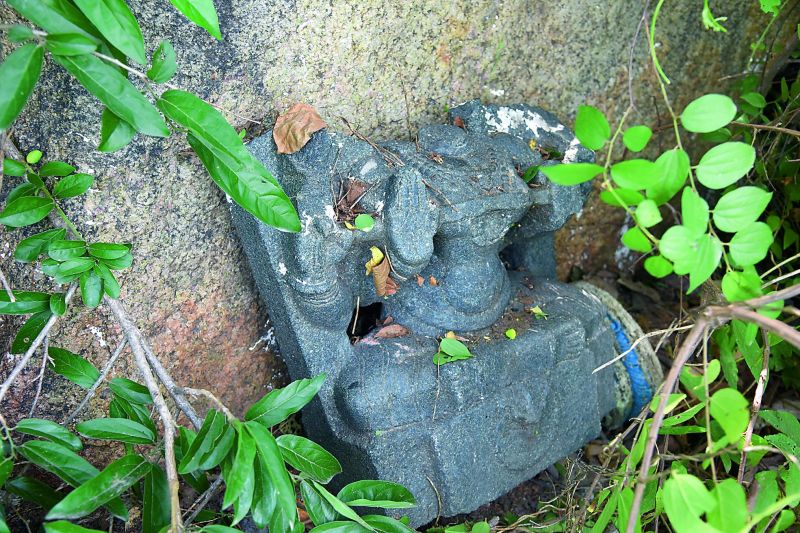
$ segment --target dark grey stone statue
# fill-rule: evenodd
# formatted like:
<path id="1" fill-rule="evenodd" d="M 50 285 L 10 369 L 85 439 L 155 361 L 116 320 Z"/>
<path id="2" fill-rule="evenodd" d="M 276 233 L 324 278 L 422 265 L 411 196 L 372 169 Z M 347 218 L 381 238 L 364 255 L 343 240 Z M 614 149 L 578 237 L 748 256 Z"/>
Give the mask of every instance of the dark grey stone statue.
<path id="1" fill-rule="evenodd" d="M 593 155 L 550 113 L 531 106 L 486 106 L 471 101 L 450 111 L 452 125 L 429 126 L 420 130 L 417 142 L 390 141 L 379 145 L 323 129 L 298 154 L 278 155 L 270 133 L 251 142 L 250 150 L 272 171 L 295 203 L 304 227 L 299 234 L 282 233 L 265 226 L 236 207 L 234 217 L 292 378 L 308 377 L 323 372 L 329 376 L 317 399 L 303 413 L 304 430 L 338 457 L 345 468 L 337 482 L 369 478 L 399 481 L 413 492 L 419 504 L 408 512 L 413 525 L 472 510 L 510 490 L 599 434 L 604 416 L 619 420 L 645 396 L 621 366 L 594 374 L 592 370 L 617 354 L 624 342 L 611 326 L 617 316 L 587 290 L 555 281 L 554 231 L 581 208 L 590 185 L 569 188 L 552 185 L 540 172 L 528 184 L 520 177 L 528 168 L 562 162 L 593 161 Z M 381 297 L 365 268 L 373 245 L 384 251 L 390 261 L 397 293 Z M 440 337 L 450 330 L 464 337 L 473 357 L 437 367 L 432 361 Z M 377 222 L 370 233 L 346 228 L 344 222 L 358 212 L 371 213 Z M 405 335 L 387 338 L 379 330 L 387 322 L 405 327 Z M 645 387 L 655 387 L 658 370 L 647 374 Z M 513 327 L 518 335 L 512 341 L 503 333 Z M 530 312 L 537 305 L 547 316 Z"/>

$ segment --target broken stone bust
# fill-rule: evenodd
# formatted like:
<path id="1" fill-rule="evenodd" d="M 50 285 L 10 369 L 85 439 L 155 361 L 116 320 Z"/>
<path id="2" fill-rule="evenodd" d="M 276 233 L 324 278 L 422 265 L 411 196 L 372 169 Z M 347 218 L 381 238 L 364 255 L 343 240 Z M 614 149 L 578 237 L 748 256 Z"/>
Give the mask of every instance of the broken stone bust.
<path id="1" fill-rule="evenodd" d="M 662 377 L 653 353 L 643 342 L 614 367 L 593 374 L 594 369 L 613 358 L 641 333 L 633 320 L 602 291 L 556 282 L 553 232 L 582 207 L 590 186 L 563 187 L 552 184 L 535 168 L 556 163 L 593 161 L 593 153 L 581 146 L 572 133 L 547 112 L 527 105 L 491 106 L 474 101 L 450 110 L 450 124 L 421 128 L 417 140 L 379 143 L 326 130 L 316 133 L 304 148 L 291 156 L 278 154 L 270 132 L 248 145 L 294 199 L 302 224 L 300 234 L 278 233 L 234 205 L 233 215 L 260 291 L 269 310 L 281 352 L 294 379 L 326 373 L 327 381 L 302 418 L 306 433 L 337 456 L 345 471 L 333 481 L 343 483 L 357 479 L 386 479 L 404 484 L 415 496 L 419 505 L 404 512 L 416 527 L 437 517 L 469 512 L 507 492 L 600 434 L 603 421 L 613 426 L 643 406 Z M 437 366 L 433 361 L 439 338 L 451 330 L 464 339 L 474 357 Z M 379 291 L 373 277 L 364 274 L 374 246 L 389 260 L 391 291 Z M 346 227 L 356 213 L 372 214 L 376 224 L 369 233 Z M 513 341 L 504 334 L 511 327 L 517 333 Z"/>

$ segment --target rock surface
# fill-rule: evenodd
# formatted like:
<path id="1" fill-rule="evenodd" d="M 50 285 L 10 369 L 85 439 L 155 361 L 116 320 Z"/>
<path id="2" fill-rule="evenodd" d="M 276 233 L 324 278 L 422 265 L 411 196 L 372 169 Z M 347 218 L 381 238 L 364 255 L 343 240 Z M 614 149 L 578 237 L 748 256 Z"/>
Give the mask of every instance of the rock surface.
<path id="1" fill-rule="evenodd" d="M 628 46 L 641 16 L 637 5 L 599 0 L 566 0 L 562 2 L 425 0 L 416 2 L 288 0 L 217 0 L 224 41 L 217 42 L 174 11 L 168 2 L 131 1 L 151 50 L 165 37 L 175 43 L 180 69 L 174 82 L 229 110 L 230 121 L 255 133 L 269 128 L 276 115 L 298 100 L 311 104 L 338 130 L 338 116 L 345 116 L 364 134 L 386 138 L 406 136 L 422 124 L 443 122 L 446 107 L 478 96 L 488 102 L 529 102 L 553 111 L 565 121 L 580 103 L 591 102 L 616 117 L 627 104 Z M 180 383 L 210 388 L 238 412 L 284 378 L 280 360 L 257 341 L 267 333 L 265 311 L 259 306 L 253 282 L 231 224 L 224 196 L 212 183 L 179 134 L 165 140 L 137 138 L 131 146 L 114 155 L 97 153 L 100 105 L 49 60 L 40 83 L 12 134 L 21 150 L 40 148 L 49 159 L 63 159 L 96 176 L 96 186 L 84 197 L 64 203 L 66 209 L 88 237 L 133 242 L 135 263 L 122 277 L 124 301 Z M 712 34 L 702 29 L 698 2 L 681 2 L 663 9 L 657 40 L 664 67 L 674 80 L 670 90 L 679 106 L 698 94 L 723 87 L 722 77 L 741 73 L 752 41 L 767 21 L 754 2 L 727 2 L 728 34 Z M 591 208 L 566 230 L 570 246 L 560 246 L 562 271 L 578 264 L 588 270 L 612 263 L 620 221 Z M 121 335 L 103 310 L 97 312 L 77 311 L 59 327 L 53 343 L 83 354 L 101 366 Z M 42 287 L 42 277 L 10 259 L 21 232 L 0 230 L 0 266 L 17 288 Z M 642 115 L 653 116 L 652 81 L 641 36 L 633 64 L 634 85 Z M 40 414 L 65 411 L 78 392 L 57 377 L 48 377 Z M 16 390 L 5 410 L 13 420 L 30 405 L 33 386 Z M 4 350 L 20 321 L 0 316 L 0 349 Z M 2 4 L 0 18 L 4 23 L 16 20 L 8 5 Z M 2 357 L 0 375 L 12 368 L 14 358 Z M 131 373 L 132 365 L 120 361 L 116 373 Z M 20 383 L 32 382 L 37 360 Z M 13 185 L 13 178 L 6 178 L 2 195 Z"/>

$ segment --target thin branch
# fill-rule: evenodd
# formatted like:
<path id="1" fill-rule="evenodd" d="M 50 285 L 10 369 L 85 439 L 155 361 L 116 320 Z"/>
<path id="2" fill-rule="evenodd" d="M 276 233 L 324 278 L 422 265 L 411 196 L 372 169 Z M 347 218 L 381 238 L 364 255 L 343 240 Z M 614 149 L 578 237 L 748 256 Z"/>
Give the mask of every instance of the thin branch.
<path id="1" fill-rule="evenodd" d="M 769 286 L 774 285 L 780 282 L 793 277 L 800 274 L 800 269 L 798 269 L 778 277 L 767 282 L 762 285 L 762 288 L 765 288 Z"/>
<path id="2" fill-rule="evenodd" d="M 666 336 L 674 332 L 683 331 L 691 329 L 693 326 L 689 325 L 687 326 L 675 327 L 667 329 L 657 330 L 647 333 L 636 339 L 629 348 L 617 356 L 596 368 L 591 372 L 594 374 L 612 365 L 622 359 L 636 348 L 636 346 L 646 339 L 655 336 L 663 334 Z"/>
<path id="3" fill-rule="evenodd" d="M 0 281 L 9 298 L 9 302 L 15 302 L 16 300 L 12 290 L 6 277 L 0 268 Z"/>
<path id="4" fill-rule="evenodd" d="M 800 137 L 800 131 L 790 129 L 777 126 L 764 125 L 747 123 L 740 122 L 736 121 L 732 121 L 731 124 L 761 130 L 766 130 L 785 134 L 797 137 Z"/>
<path id="5" fill-rule="evenodd" d="M 220 409 L 230 421 L 238 420 L 227 407 L 211 392 L 205 389 L 201 389 L 185 387 L 184 386 L 183 391 L 191 396 L 198 397 L 204 397 L 208 399 Z"/>
<path id="6" fill-rule="evenodd" d="M 198 500 L 194 502 L 185 516 L 185 526 L 188 527 L 218 491 L 224 481 L 221 475 L 219 476 L 198 499 Z"/>
<path id="7" fill-rule="evenodd" d="M 768 379 L 769 369 L 770 347 L 768 334 L 762 331 L 764 345 L 762 366 L 752 404 L 750 420 L 744 436 L 744 443 L 740 459 L 740 463 L 737 478 L 738 483 L 742 485 L 746 468 L 746 462 L 747 452 L 752 442 L 752 435 L 756 419 L 760 410 L 763 396 L 766 385 Z"/>
<path id="8" fill-rule="evenodd" d="M 124 335 L 122 339 L 104 367 L 99 377 L 90 388 L 80 403 L 67 418 L 64 422 L 64 426 L 71 423 L 83 409 L 94 395 L 98 387 L 103 383 L 127 344 L 127 339 Z"/>
<path id="9" fill-rule="evenodd" d="M 39 375 L 37 379 L 38 381 L 35 396 L 28 414 L 28 418 L 32 418 L 39 400 L 41 394 L 44 376 L 49 357 L 48 353 L 49 349 L 49 335 L 44 338 L 42 349 L 42 363 Z"/>
<path id="10" fill-rule="evenodd" d="M 35 351 L 42 343 L 52 327 L 60 317 L 54 314 L 50 318 L 45 324 L 41 331 L 34 340 L 31 345 L 0 387 L 0 405 L 7 394 L 10 387 L 17 377 L 27 365 Z M 65 297 L 65 301 L 68 305 L 78 285 L 74 283 L 70 285 Z"/>
<path id="11" fill-rule="evenodd" d="M 182 531 L 182 525 L 179 494 L 180 486 L 174 448 L 174 443 L 176 432 L 176 425 L 162 395 L 157 381 L 152 372 L 146 356 L 141 335 L 122 307 L 121 303 L 107 297 L 105 301 L 119 322 L 130 344 L 136 366 L 141 374 L 156 407 L 163 426 L 165 466 L 170 493 L 171 513 L 171 532 L 176 533 Z"/>

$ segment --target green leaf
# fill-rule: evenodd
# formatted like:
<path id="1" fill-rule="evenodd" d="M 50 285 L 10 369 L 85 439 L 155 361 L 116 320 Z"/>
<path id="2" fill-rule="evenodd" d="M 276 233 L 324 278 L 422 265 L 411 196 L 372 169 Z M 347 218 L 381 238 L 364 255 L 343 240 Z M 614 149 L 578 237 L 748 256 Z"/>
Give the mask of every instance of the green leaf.
<path id="1" fill-rule="evenodd" d="M 144 386 L 134 381 L 124 378 L 114 378 L 108 383 L 109 388 L 118 396 L 133 404 L 147 405 L 153 403 L 149 390 Z"/>
<path id="2" fill-rule="evenodd" d="M 581 105 L 578 110 L 575 122 L 575 134 L 580 143 L 591 150 L 598 150 L 603 147 L 606 141 L 610 138 L 611 132 L 609 124 L 603 114 L 593 106 Z"/>
<path id="3" fill-rule="evenodd" d="M 337 474 L 342 471 L 339 461 L 331 454 L 319 445 L 310 440 L 300 436 L 288 434 L 280 436 L 276 439 L 284 460 L 300 472 L 321 483 L 326 484 Z"/>
<path id="4" fill-rule="evenodd" d="M 375 507 L 389 509 L 398 509 L 415 507 L 416 501 L 412 494 L 402 485 L 392 482 L 376 480 L 361 480 L 349 484 L 342 488 L 337 495 L 339 499 L 351 506 L 362 507 Z"/>
<path id="5" fill-rule="evenodd" d="M 378 515 L 367 515 L 362 517 L 364 521 L 378 532 L 383 533 L 414 533 L 414 530 L 400 521 L 388 516 Z M 480 530 L 474 528 L 481 523 L 474 525 L 472 531 L 476 533 Z M 488 523 L 485 530 L 485 533 L 489 533 Z"/>
<path id="6" fill-rule="evenodd" d="M 13 430 L 20 433 L 41 437 L 61 445 L 74 451 L 80 451 L 83 447 L 80 439 L 63 426 L 52 421 L 42 419 L 30 418 L 19 421 Z"/>
<path id="7" fill-rule="evenodd" d="M 21 24 L 16 24 L 7 29 L 7 35 L 10 42 L 16 43 L 20 43 L 34 38 L 33 30 L 29 27 Z"/>
<path id="8" fill-rule="evenodd" d="M 766 208 L 772 198 L 772 194 L 757 187 L 745 186 L 733 190 L 724 195 L 716 204 L 713 216 L 715 225 L 722 231 L 734 233 L 748 226 L 757 220 Z"/>
<path id="9" fill-rule="evenodd" d="M 63 199 L 77 196 L 83 194 L 92 186 L 94 179 L 91 175 L 87 174 L 79 173 L 64 177 L 58 181 L 54 187 L 52 192 L 55 197 Z"/>
<path id="10" fill-rule="evenodd" d="M 8 129 L 23 109 L 34 88 L 40 76 L 44 52 L 43 48 L 34 44 L 27 44 L 18 48 L 6 56 L 5 60 L 0 66 L 0 79 L 4 80 L 0 87 L 0 131 Z"/>
<path id="11" fill-rule="evenodd" d="M 200 430 L 192 442 L 189 448 L 185 452 L 178 468 L 179 474 L 187 474 L 194 471 L 198 468 L 203 457 L 211 451 L 214 443 L 221 434 L 225 423 L 225 418 L 223 414 L 213 409 L 208 411 Z"/>
<path id="12" fill-rule="evenodd" d="M 0 293 L 0 315 L 5 314 L 10 314 L 14 315 L 38 313 L 49 309 L 49 294 L 40 292 L 28 291 L 13 291 L 16 302 L 11 302 L 7 292 L 3 289 Z"/>
<path id="13" fill-rule="evenodd" d="M 642 159 L 632 159 L 619 162 L 611 166 L 611 177 L 620 187 L 637 190 L 646 189 L 657 183 L 661 176 L 661 172 L 658 166 L 653 162 Z"/>
<path id="14" fill-rule="evenodd" d="M 89 389 L 97 380 L 100 376 L 100 372 L 90 363 L 81 357 L 65 349 L 53 347 L 49 347 L 48 353 L 54 364 L 54 371 L 85 389 Z"/>
<path id="15" fill-rule="evenodd" d="M 338 515 L 334 508 L 306 481 L 301 481 L 300 490 L 303 501 L 305 504 L 305 508 L 314 525 L 319 526 L 326 523 L 335 521 Z"/>
<path id="16" fill-rule="evenodd" d="M 659 255 L 647 257 L 644 262 L 644 268 L 650 275 L 656 278 L 664 278 L 673 272 L 673 265 L 666 259 Z"/>
<path id="17" fill-rule="evenodd" d="M 640 225 L 646 228 L 652 227 L 662 221 L 662 217 L 656 202 L 650 199 L 646 199 L 639 204 L 635 212 L 635 218 Z"/>
<path id="18" fill-rule="evenodd" d="M 663 153 L 655 162 L 659 176 L 658 180 L 652 185 L 647 187 L 647 197 L 653 199 L 659 205 L 666 203 L 684 186 L 690 169 L 690 161 L 688 155 L 683 150 L 676 148 Z"/>
<path id="19" fill-rule="evenodd" d="M 144 134 L 157 137 L 168 137 L 170 132 L 159 113 L 135 87 L 118 70 L 92 55 L 83 55 L 71 57 L 54 56 L 54 60 L 62 66 L 116 115 L 133 126 L 138 131 Z"/>
<path id="20" fill-rule="evenodd" d="M 748 425 L 750 413 L 749 412 L 749 403 L 740 392 L 732 388 L 726 388 L 716 391 L 711 397 L 710 414 L 720 425 L 728 438 L 729 442 L 734 443 L 739 441 Z"/>
<path id="21" fill-rule="evenodd" d="M 25 353 L 42 330 L 47 322 L 52 316 L 50 309 L 32 315 L 18 331 L 12 343 L 10 353 L 15 354 L 20 354 Z"/>
<path id="22" fill-rule="evenodd" d="M 737 111 L 736 105 L 730 97 L 719 94 L 707 94 L 696 99 L 689 104 L 684 110 L 680 117 L 684 128 L 689 131 L 697 133 L 708 133 L 719 129 L 725 126 L 735 118 Z"/>
<path id="23" fill-rule="evenodd" d="M 66 230 L 62 228 L 57 228 L 42 232 L 22 240 L 18 244 L 13 255 L 18 261 L 27 262 L 33 262 L 45 251 L 47 247 L 52 241 L 63 239 L 66 234 Z"/>
<path id="24" fill-rule="evenodd" d="M 8 159 L 3 159 L 3 172 L 5 175 L 19 177 L 26 175 L 27 170 L 26 166 L 22 163 L 14 160 Z"/>
<path id="25" fill-rule="evenodd" d="M 439 347 L 440 351 L 450 356 L 460 359 L 472 358 L 472 355 L 467 347 L 460 341 L 453 338 L 445 337 L 441 339 Z"/>
<path id="26" fill-rule="evenodd" d="M 57 240 L 53 239 L 49 244 L 47 248 L 48 255 L 53 259 L 61 262 L 82 257 L 86 251 L 86 244 L 84 241 L 72 240 Z"/>
<path id="27" fill-rule="evenodd" d="M 84 257 L 78 257 L 80 258 L 70 259 L 59 265 L 57 271 L 56 278 L 58 283 L 67 283 L 72 281 L 78 277 L 83 273 L 89 270 L 93 267 L 94 263 L 92 259 Z"/>
<path id="28" fill-rule="evenodd" d="M 270 521 L 270 531 L 292 531 L 298 520 L 294 487 L 287 471 L 277 443 L 275 439 L 265 425 L 251 421 L 245 424 L 245 428 L 250 434 L 255 442 L 257 454 L 262 460 L 274 488 L 276 500 L 275 510 Z"/>
<path id="29" fill-rule="evenodd" d="M 326 378 L 325 373 L 318 375 L 312 379 L 303 379 L 294 381 L 286 387 L 273 390 L 258 401 L 246 412 L 245 419 L 255 421 L 270 427 L 283 421 L 290 415 L 296 413 L 309 402 L 318 392 Z"/>
<path id="30" fill-rule="evenodd" d="M 42 150 L 35 149 L 31 151 L 26 155 L 26 162 L 32 165 L 38 163 L 41 159 L 43 155 Z"/>
<path id="31" fill-rule="evenodd" d="M 57 492 L 44 483 L 34 478 L 26 476 L 20 476 L 11 480 L 6 483 L 4 489 L 10 493 L 15 495 L 46 510 L 50 509 L 62 499 L 63 495 Z"/>
<path id="32" fill-rule="evenodd" d="M 749 92 L 741 95 L 740 98 L 749 104 L 758 109 L 763 109 L 768 104 L 764 96 L 758 93 L 754 92 Z"/>
<path id="33" fill-rule="evenodd" d="M 689 229 L 681 225 L 677 225 L 667 229 L 660 239 L 658 246 L 662 255 L 673 263 L 676 274 L 683 275 L 689 273 L 694 262 L 695 256 L 692 244 L 696 242 L 699 236 L 696 232 Z"/>
<path id="34" fill-rule="evenodd" d="M 755 159 L 755 150 L 751 145 L 740 142 L 727 142 L 712 148 L 703 155 L 696 169 L 697 177 L 701 184 L 712 189 L 722 189 L 734 183 L 747 174 L 753 166 Z"/>
<path id="35" fill-rule="evenodd" d="M 55 55 L 64 56 L 72 56 L 93 53 L 97 48 L 98 44 L 96 40 L 81 34 L 75 33 L 62 33 L 58 34 L 48 34 L 45 45 L 49 51 Z"/>
<path id="36" fill-rule="evenodd" d="M 142 65 L 146 63 L 145 49 L 141 31 L 135 17 L 123 0 L 74 0 L 77 6 L 108 41 L 113 46 L 136 62 Z"/>
<path id="37" fill-rule="evenodd" d="M 564 186 L 571 186 L 583 183 L 591 180 L 603 172 L 603 167 L 593 163 L 570 163 L 568 164 L 558 164 L 550 166 L 542 166 L 541 170 L 553 183 Z"/>
<path id="38" fill-rule="evenodd" d="M 156 83 L 164 83 L 173 77 L 177 69 L 176 55 L 173 47 L 169 40 L 162 40 L 154 54 L 151 68 L 147 72 L 147 76 Z"/>
<path id="39" fill-rule="evenodd" d="M 706 232 L 709 219 L 709 210 L 707 202 L 702 198 L 690 187 L 686 187 L 683 191 L 681 199 L 682 225 L 688 228 L 692 231 L 698 234 L 702 234 Z"/>
<path id="40" fill-rule="evenodd" d="M 526 169 L 522 177 L 523 181 L 526 183 L 530 183 L 538 174 L 541 168 L 541 165 L 532 165 Z"/>
<path id="41" fill-rule="evenodd" d="M 772 232 L 767 224 L 760 222 L 755 222 L 742 229 L 734 235 L 730 242 L 730 252 L 731 256 L 738 266 L 742 267 L 756 264 L 765 258 L 773 239 Z"/>
<path id="42" fill-rule="evenodd" d="M 76 519 L 90 514 L 99 507 L 120 495 L 137 482 L 150 470 L 150 463 L 142 457 L 137 455 L 127 455 L 109 465 L 99 474 L 71 492 L 46 515 L 46 519 Z"/>
<path id="43" fill-rule="evenodd" d="M 297 232 L 301 227 L 295 208 L 278 183 L 261 163 L 250 154 L 233 128 L 216 109 L 192 94 L 177 90 L 170 90 L 161 95 L 157 103 L 166 116 L 189 130 L 188 142 L 200 158 L 215 183 L 239 205 L 265 223 L 282 230 Z"/>
<path id="44" fill-rule="evenodd" d="M 205 471 L 210 470 L 220 464 L 227 456 L 233 445 L 235 440 L 236 432 L 230 424 L 225 423 L 224 417 L 220 417 L 220 423 L 225 425 L 221 433 L 220 432 L 211 445 L 210 449 L 207 453 L 203 455 L 199 465 L 199 469 Z"/>
<path id="45" fill-rule="evenodd" d="M 159 533 L 161 529 L 170 524 L 171 516 L 170 491 L 166 474 L 161 467 L 155 464 L 151 464 L 150 471 L 145 475 L 143 484 L 142 511 L 142 533 Z"/>
<path id="46" fill-rule="evenodd" d="M 38 174 L 42 177 L 48 177 L 52 176 L 63 177 L 75 172 L 75 167 L 64 162 L 58 161 L 50 161 L 41 166 Z"/>
<path id="47" fill-rule="evenodd" d="M 155 436 L 151 430 L 139 423 L 125 418 L 100 418 L 86 421 L 76 425 L 76 430 L 86 437 L 102 440 L 110 440 L 133 444 L 155 444 Z"/>
<path id="48" fill-rule="evenodd" d="M 0 487 L 4 486 L 14 467 L 14 457 L 4 457 L 0 463 Z"/>
<path id="49" fill-rule="evenodd" d="M 621 239 L 621 242 L 630 249 L 639 252 L 646 253 L 652 250 L 652 245 L 650 241 L 638 227 L 634 227 L 627 230 Z"/>
<path id="50" fill-rule="evenodd" d="M 71 486 L 76 487 L 95 477 L 99 472 L 96 468 L 83 458 L 64 446 L 49 441 L 31 440 L 24 443 L 17 448 L 26 459 L 37 466 L 56 475 Z"/>
<path id="51" fill-rule="evenodd" d="M 128 145 L 136 133 L 136 129 L 127 122 L 121 119 L 106 107 L 103 111 L 101 122 L 101 140 L 97 150 L 108 153 L 116 151 Z"/>
<path id="52" fill-rule="evenodd" d="M 375 530 L 373 529 L 369 529 L 362 526 L 355 522 L 340 520 L 329 522 L 313 528 L 310 533 L 368 533 Z"/>
<path id="53" fill-rule="evenodd" d="M 217 14 L 212 0 L 170 0 L 171 3 L 192 22 L 205 29 L 214 37 L 219 40 L 222 40 Z"/>
<path id="54" fill-rule="evenodd" d="M 10 203 L 16 199 L 27 196 L 36 196 L 38 192 L 39 188 L 28 182 L 20 184 L 12 189 L 9 193 L 6 198 L 6 202 Z"/>
<path id="55" fill-rule="evenodd" d="M 241 424 L 237 424 L 236 428 L 237 438 L 237 443 L 236 452 L 233 461 L 233 465 L 228 473 L 224 475 L 226 487 L 224 495 L 222 508 L 225 509 L 232 505 L 235 501 L 243 497 L 249 500 L 252 496 L 252 492 L 254 488 L 254 462 L 256 450 L 256 445 L 252 437 L 244 428 Z M 251 495 L 243 494 L 247 490 L 251 491 Z"/>
<path id="56" fill-rule="evenodd" d="M 375 222 L 374 218 L 368 214 L 360 214 L 355 218 L 354 223 L 355 227 L 361 231 L 368 232 L 372 230 L 374 226 Z"/>
<path id="57" fill-rule="evenodd" d="M 105 533 L 99 530 L 84 528 L 84 527 L 65 521 L 55 521 L 42 524 L 46 533 Z"/>
<path id="58" fill-rule="evenodd" d="M 111 270 L 122 270 L 130 267 L 133 261 L 133 256 L 129 253 L 118 259 L 110 260 L 100 260 Z"/>
<path id="59" fill-rule="evenodd" d="M 601 191 L 599 195 L 601 201 L 613 206 L 619 207 L 636 206 L 644 200 L 644 196 L 638 191 L 628 189 L 616 188 L 611 187 L 610 189 Z"/>
<path id="60" fill-rule="evenodd" d="M 98 263 L 93 268 L 96 273 L 103 281 L 103 289 L 108 296 L 114 299 L 118 298 L 120 294 L 120 286 L 117 280 L 106 265 L 102 263 Z"/>
<path id="61" fill-rule="evenodd" d="M 762 419 L 774 428 L 787 436 L 800 448 L 800 422 L 797 418 L 787 411 L 771 410 L 763 410 L 758 413 Z"/>
<path id="62" fill-rule="evenodd" d="M 673 472 L 670 478 L 665 481 L 663 489 L 663 502 L 665 511 L 676 533 L 720 533 L 705 524 L 701 519 L 701 515 L 714 509 L 716 502 L 700 480 L 692 475 Z"/>
<path id="63" fill-rule="evenodd" d="M 252 503 L 251 513 L 253 521 L 258 527 L 262 529 L 268 526 L 276 505 L 276 491 L 271 481 L 267 467 L 263 458 L 258 454 L 256 454 L 254 465 L 254 474 L 255 480 Z M 306 509 L 310 516 L 312 512 L 309 508 L 309 504 L 306 502 Z M 305 483 L 301 481 L 301 485 Z"/>
<path id="64" fill-rule="evenodd" d="M 82 273 L 80 277 L 80 286 L 81 296 L 84 303 L 88 308 L 95 308 L 100 304 L 104 292 L 102 278 L 93 270 L 89 270 Z M 91 266 L 94 266 L 93 262 Z"/>
<path id="65" fill-rule="evenodd" d="M 34 196 L 23 196 L 8 203 L 6 207 L 0 214 L 0 224 L 4 224 L 11 227 L 24 227 L 38 222 L 45 218 L 55 206 L 51 199 Z"/>
<path id="66" fill-rule="evenodd" d="M 321 485 L 312 480 L 312 485 L 327 502 L 341 515 L 356 522 L 360 525 L 368 530 L 372 529 L 353 509 L 328 491 Z M 329 524 L 324 525 L 323 528 Z"/>
<path id="67" fill-rule="evenodd" d="M 486 521 L 482 521 L 474 524 L 471 529 L 471 533 L 492 533 L 489 525 Z"/>
<path id="68" fill-rule="evenodd" d="M 687 294 L 693 291 L 710 277 L 718 267 L 723 251 L 722 245 L 718 238 L 710 234 L 706 234 L 690 245 L 696 256 L 689 272 L 690 278 L 690 282 Z"/>
<path id="69" fill-rule="evenodd" d="M 56 34 L 61 33 L 77 33 L 91 37 L 97 37 L 91 24 L 68 0 L 8 0 L 9 4 L 21 15 L 43 29 L 48 33 Z"/>
<path id="70" fill-rule="evenodd" d="M 87 249 L 89 254 L 102 260 L 111 260 L 118 259 L 129 253 L 129 247 L 122 244 L 97 242 L 90 244 Z"/>
<path id="71" fill-rule="evenodd" d="M 739 531 L 745 526 L 747 519 L 747 506 L 745 492 L 743 488 L 733 479 L 725 479 L 716 484 L 710 493 L 716 503 L 715 507 L 708 511 L 707 517 L 709 525 L 715 527 L 720 531 Z"/>
<path id="72" fill-rule="evenodd" d="M 743 301 L 749 299 L 760 296 L 764 293 L 761 288 L 762 281 L 753 268 L 741 272 L 737 271 L 730 271 L 726 273 L 721 282 L 721 287 L 724 295 L 729 302 Z"/>
<path id="73" fill-rule="evenodd" d="M 652 131 L 648 126 L 642 125 L 638 125 L 627 129 L 623 136 L 623 142 L 628 149 L 634 152 L 639 152 L 644 149 L 652 136 Z"/>

